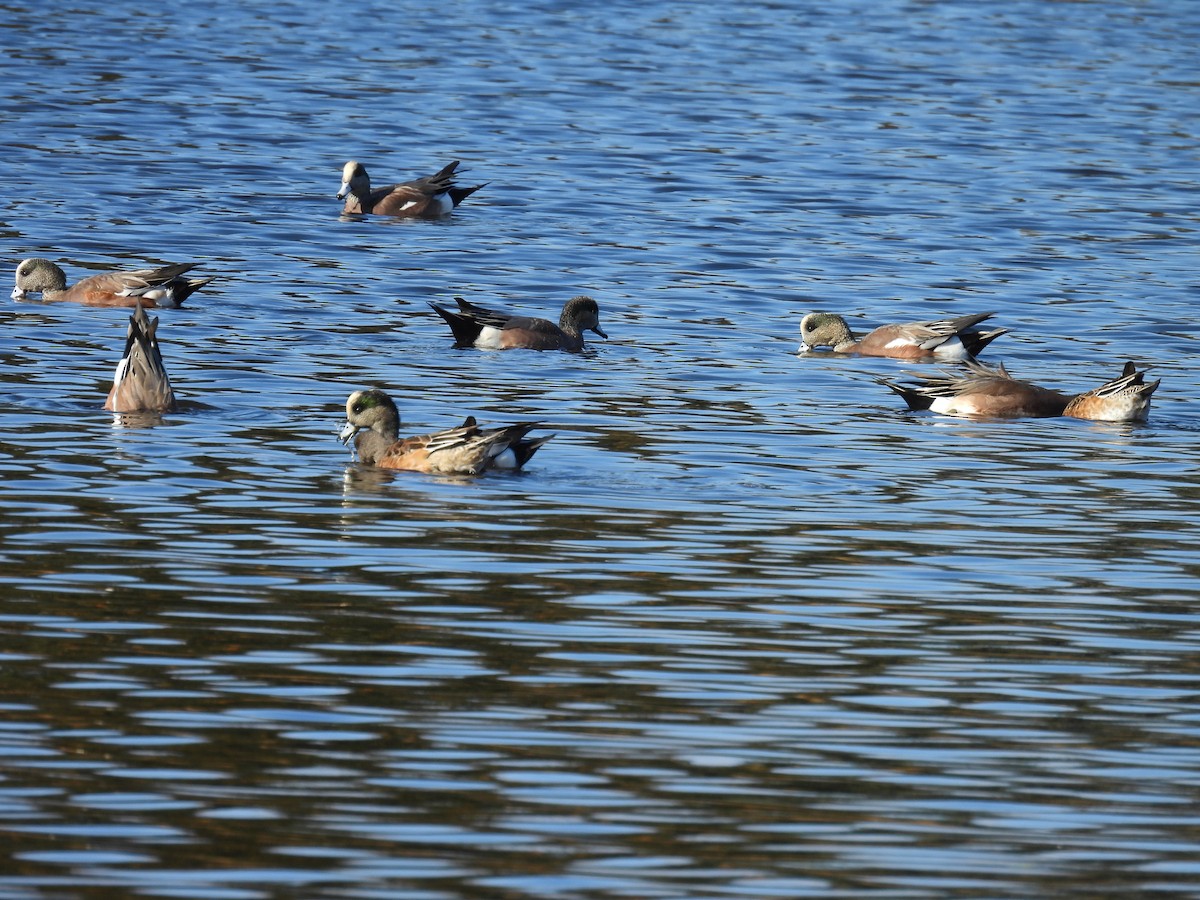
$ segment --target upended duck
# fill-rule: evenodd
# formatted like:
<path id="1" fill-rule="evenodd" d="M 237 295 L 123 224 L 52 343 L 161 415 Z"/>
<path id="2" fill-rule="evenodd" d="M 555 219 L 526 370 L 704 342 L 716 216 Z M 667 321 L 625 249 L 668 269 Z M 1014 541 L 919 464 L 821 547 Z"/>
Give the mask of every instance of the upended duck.
<path id="1" fill-rule="evenodd" d="M 173 411 L 176 407 L 175 396 L 162 359 L 156 335 L 159 318 L 149 319 L 140 302 L 130 318 L 123 356 L 116 366 L 113 384 L 104 405 L 105 409 L 120 413 Z"/>

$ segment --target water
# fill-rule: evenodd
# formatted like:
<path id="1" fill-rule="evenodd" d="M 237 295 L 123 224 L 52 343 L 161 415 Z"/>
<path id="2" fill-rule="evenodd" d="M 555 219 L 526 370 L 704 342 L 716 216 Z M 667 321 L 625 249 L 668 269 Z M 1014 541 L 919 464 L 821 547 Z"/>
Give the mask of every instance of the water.
<path id="1" fill-rule="evenodd" d="M 266 4 L 148 10 L 119 0 L 92 11 L 54 2 L 8 9 L 3 40 L 3 239 L 10 268 L 32 254 L 59 260 L 72 280 L 105 268 L 194 259 L 219 281 L 161 320 L 159 339 L 183 407 L 159 421 L 118 422 L 100 409 L 125 335 L 125 311 L 10 302 L 0 315 L 0 897 L 748 897 L 753 898 L 1200 897 L 1197 490 L 1196 57 L 1200 19 L 1188 2 L 946 2 L 499 4 Z M 796 356 L 799 316 L 817 308 L 847 313 L 856 327 L 989 310 L 1012 332 L 986 351 L 1017 374 L 1068 391 L 1096 387 L 1131 358 L 1164 380 L 1144 426 L 1057 420 L 979 423 L 908 414 L 875 380 L 914 368 L 894 361 Z M 347 393 L 370 384 L 390 390 L 411 430 L 535 418 L 557 434 L 522 475 L 460 480 L 363 470 L 335 439 Z M 583 355 L 457 351 L 427 303 L 460 297 L 547 314 L 581 291 L 596 296 L 609 337 Z M 335 193 L 345 160 L 363 160 L 377 184 L 432 172 L 453 158 L 486 187 L 443 222 L 340 219 Z"/>

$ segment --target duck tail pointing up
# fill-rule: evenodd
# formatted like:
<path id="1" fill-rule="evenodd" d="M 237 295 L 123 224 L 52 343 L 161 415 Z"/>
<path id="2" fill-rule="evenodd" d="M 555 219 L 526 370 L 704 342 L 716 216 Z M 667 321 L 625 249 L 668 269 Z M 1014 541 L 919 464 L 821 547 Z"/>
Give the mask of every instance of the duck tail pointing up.
<path id="1" fill-rule="evenodd" d="M 472 318 L 447 309 L 430 301 L 431 308 L 437 312 L 449 326 L 454 336 L 456 344 L 461 347 L 468 347 L 472 346 L 482 330 L 482 326 Z"/>
<path id="2" fill-rule="evenodd" d="M 469 187 L 451 187 L 448 192 L 454 206 L 456 207 L 464 200 L 472 194 L 487 185 L 489 183 L 483 183 Z"/>

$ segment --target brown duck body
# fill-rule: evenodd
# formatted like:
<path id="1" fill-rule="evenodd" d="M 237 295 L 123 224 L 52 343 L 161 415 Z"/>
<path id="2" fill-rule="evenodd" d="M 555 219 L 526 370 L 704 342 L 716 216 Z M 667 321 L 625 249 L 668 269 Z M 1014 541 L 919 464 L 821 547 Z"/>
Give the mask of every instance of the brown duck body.
<path id="1" fill-rule="evenodd" d="M 558 325 L 547 319 L 514 315 L 508 312 L 477 306 L 461 298 L 455 298 L 460 310 L 453 311 L 432 303 L 430 305 L 450 326 L 458 346 L 486 349 L 519 349 L 581 351 L 584 347 L 583 330 L 589 330 L 607 338 L 599 323 L 598 306 L 592 298 L 580 295 L 565 303 Z"/>
<path id="2" fill-rule="evenodd" d="M 1160 381 L 1147 382 L 1132 362 L 1127 362 L 1119 376 L 1095 389 L 1076 395 L 1070 395 L 1012 378 L 1002 364 L 993 368 L 971 361 L 963 373 L 948 373 L 938 376 L 921 375 L 922 383 L 903 385 L 884 380 L 880 382 L 902 397 L 911 410 L 927 410 L 953 416 L 1002 418 L 1065 416 L 1100 421 L 1126 422 L 1144 420 L 1148 414 L 1151 398 Z"/>
<path id="3" fill-rule="evenodd" d="M 372 189 L 368 173 L 362 164 L 352 160 L 343 166 L 343 181 L 336 198 L 344 199 L 343 214 L 374 214 L 407 217 L 437 218 L 449 213 L 467 197 L 484 186 L 458 187 L 453 178 L 459 162 L 453 161 L 435 174 L 403 183 Z"/>
<path id="4" fill-rule="evenodd" d="M 40 294 L 45 301 L 70 301 L 95 306 L 132 307 L 139 305 L 149 308 L 171 308 L 181 306 L 190 295 L 213 280 L 214 276 L 203 278 L 185 278 L 183 274 L 195 267 L 195 263 L 170 264 L 159 268 L 101 273 L 86 277 L 68 288 L 64 271 L 51 261 L 40 258 L 30 258 L 21 262 L 16 269 L 15 286 L 11 295 L 14 300 L 27 300 L 31 294 Z"/>
<path id="5" fill-rule="evenodd" d="M 399 414 L 392 399 L 380 389 L 353 392 L 346 402 L 347 421 L 341 433 L 343 442 L 354 439 L 356 452 L 363 463 L 385 468 L 453 475 L 478 475 L 491 469 L 520 469 L 552 436 L 527 441 L 526 436 L 537 423 L 522 423 L 490 429 L 480 428 L 472 417 L 456 428 L 402 439 L 398 438 Z"/>

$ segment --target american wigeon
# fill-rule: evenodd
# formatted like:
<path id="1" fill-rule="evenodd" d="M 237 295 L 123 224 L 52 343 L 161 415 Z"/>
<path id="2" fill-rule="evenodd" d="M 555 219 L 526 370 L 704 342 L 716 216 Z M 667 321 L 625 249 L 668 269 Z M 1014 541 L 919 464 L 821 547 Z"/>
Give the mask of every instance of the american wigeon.
<path id="1" fill-rule="evenodd" d="M 526 435 L 537 423 L 522 423 L 490 429 L 480 428 L 471 416 L 461 426 L 430 434 L 398 439 L 400 418 L 394 402 L 380 389 L 354 391 L 346 402 L 347 421 L 340 434 L 341 441 L 346 444 L 352 437 L 359 459 L 364 463 L 384 468 L 453 475 L 479 475 L 491 468 L 519 470 L 552 435 L 535 440 L 525 440 Z"/>
<path id="2" fill-rule="evenodd" d="M 580 351 L 584 348 L 583 330 L 589 330 L 607 339 L 607 334 L 600 328 L 598 306 L 595 300 L 586 296 L 577 296 L 568 301 L 563 308 L 558 325 L 546 319 L 520 316 L 507 312 L 477 306 L 461 298 L 455 298 L 460 310 L 455 312 L 431 303 L 431 307 L 449 324 L 458 346 L 488 349 L 520 349 Z"/>
<path id="3" fill-rule="evenodd" d="M 945 361 L 959 361 L 973 358 L 993 340 L 1009 331 L 1003 328 L 985 332 L 974 330 L 974 326 L 990 317 L 992 313 L 969 315 L 954 319 L 924 321 L 881 326 L 860 339 L 855 337 L 843 318 L 836 314 L 816 312 L 805 315 L 801 322 L 802 341 L 800 351 L 809 351 L 819 347 L 830 347 L 834 352 L 905 359 L 934 358 Z"/>
<path id="4" fill-rule="evenodd" d="M 1066 416 L 1099 421 L 1126 422 L 1143 420 L 1147 416 L 1152 395 L 1161 381 L 1146 382 L 1132 361 L 1126 363 L 1120 376 L 1091 391 L 1072 396 L 1012 378 L 1002 364 L 992 368 L 973 361 L 967 363 L 966 373 L 945 373 L 936 376 L 918 375 L 925 383 L 900 385 L 881 378 L 880 382 L 902 397 L 911 410 L 927 410 L 953 416 L 1002 418 Z"/>
<path id="5" fill-rule="evenodd" d="M 14 289 L 11 294 L 12 300 L 27 300 L 30 294 L 40 294 L 45 301 L 73 301 L 96 306 L 131 307 L 141 304 L 147 307 L 177 308 L 191 295 L 216 277 L 186 279 L 183 274 L 195 267 L 195 263 L 170 264 L 159 268 L 102 273 L 86 277 L 68 288 L 64 271 L 53 262 L 42 258 L 30 258 L 22 261 L 16 269 Z"/>
<path id="6" fill-rule="evenodd" d="M 140 302 L 130 319 L 123 356 L 116 367 L 113 384 L 104 405 L 105 409 L 120 413 L 141 412 L 164 412 L 175 410 L 175 399 L 171 384 L 163 363 L 156 335 L 158 317 L 149 320 Z"/>
<path id="7" fill-rule="evenodd" d="M 435 218 L 449 213 L 467 197 L 486 185 L 481 184 L 470 187 L 457 187 L 453 179 L 460 161 L 453 161 L 435 174 L 403 183 L 390 185 L 372 190 L 368 174 L 363 164 L 352 160 L 343 165 L 342 184 L 336 199 L 345 199 L 343 214 L 370 213 L 393 216 Z"/>

